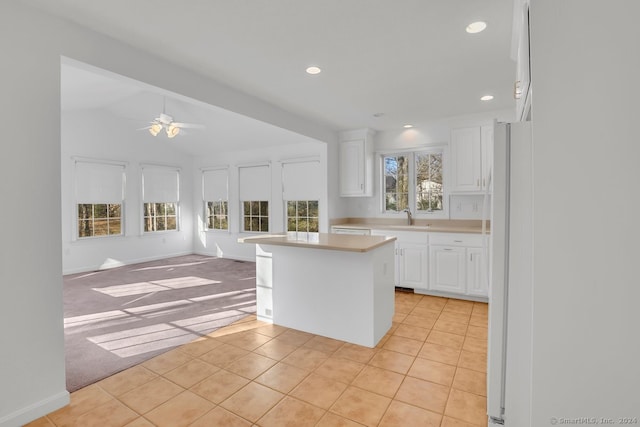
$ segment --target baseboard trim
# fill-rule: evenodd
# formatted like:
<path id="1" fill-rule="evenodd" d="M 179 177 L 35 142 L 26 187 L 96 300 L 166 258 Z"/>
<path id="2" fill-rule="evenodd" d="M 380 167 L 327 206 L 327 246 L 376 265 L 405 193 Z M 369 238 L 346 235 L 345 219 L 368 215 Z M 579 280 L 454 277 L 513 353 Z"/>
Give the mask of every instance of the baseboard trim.
<path id="1" fill-rule="evenodd" d="M 70 400 L 70 395 L 66 390 L 61 392 L 40 401 L 27 406 L 7 415 L 0 417 L 0 427 L 20 427 L 69 404 Z"/>

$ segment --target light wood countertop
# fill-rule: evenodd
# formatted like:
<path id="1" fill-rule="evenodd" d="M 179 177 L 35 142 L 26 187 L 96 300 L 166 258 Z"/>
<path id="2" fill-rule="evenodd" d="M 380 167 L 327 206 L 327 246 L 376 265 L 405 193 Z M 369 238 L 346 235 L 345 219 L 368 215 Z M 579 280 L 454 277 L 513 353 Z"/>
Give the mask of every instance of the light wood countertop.
<path id="1" fill-rule="evenodd" d="M 326 233 L 320 233 L 307 240 L 298 240 L 290 235 L 256 235 L 237 239 L 239 243 L 248 243 L 286 246 L 306 248 L 333 250 L 353 252 L 367 252 L 386 244 L 395 241 L 396 237 L 376 236 L 346 235 Z"/>

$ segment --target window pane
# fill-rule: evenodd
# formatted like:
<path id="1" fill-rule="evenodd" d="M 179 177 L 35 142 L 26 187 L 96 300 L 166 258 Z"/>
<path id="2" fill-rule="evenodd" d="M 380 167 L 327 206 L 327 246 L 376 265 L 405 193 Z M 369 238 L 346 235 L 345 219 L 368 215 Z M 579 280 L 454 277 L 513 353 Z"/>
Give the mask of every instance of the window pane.
<path id="1" fill-rule="evenodd" d="M 250 214 L 256 216 L 254 215 L 259 215 L 260 209 L 260 202 L 254 201 L 251 202 Z"/>
<path id="2" fill-rule="evenodd" d="M 296 215 L 296 202 L 294 201 L 288 201 L 287 204 L 287 216 L 290 217 L 295 217 Z"/>
<path id="3" fill-rule="evenodd" d="M 78 223 L 78 233 L 79 237 L 88 237 L 92 236 L 92 221 L 90 220 L 79 220 Z"/>
<path id="4" fill-rule="evenodd" d="M 78 207 L 78 219 L 90 219 L 92 216 L 92 205 L 90 204 L 79 204 Z"/>
<path id="5" fill-rule="evenodd" d="M 166 218 L 166 229 L 169 230 L 176 230 L 177 228 L 177 224 L 176 217 L 174 216 L 170 216 Z"/>
<path id="6" fill-rule="evenodd" d="M 175 203 L 167 203 L 165 204 L 164 204 L 166 208 L 166 215 L 176 215 L 177 204 Z"/>
<path id="7" fill-rule="evenodd" d="M 106 219 L 98 219 L 94 220 L 94 235 L 97 236 L 101 236 L 108 235 L 108 220 Z M 106 209 L 105 212 L 106 214 Z"/>
<path id="8" fill-rule="evenodd" d="M 287 231 L 297 231 L 296 218 L 294 217 L 291 217 L 287 218 Z"/>
<path id="9" fill-rule="evenodd" d="M 308 204 L 309 208 L 308 215 L 311 217 L 319 217 L 318 210 L 318 206 L 319 202 L 317 201 L 309 201 Z"/>
<path id="10" fill-rule="evenodd" d="M 156 226 L 156 230 L 166 230 L 166 226 L 165 217 L 163 216 L 159 216 L 155 218 Z"/>
<path id="11" fill-rule="evenodd" d="M 300 217 L 304 217 L 308 216 L 307 201 L 299 201 L 297 202 L 298 216 Z"/>
<path id="12" fill-rule="evenodd" d="M 260 229 L 260 218 L 258 217 L 252 217 L 251 220 L 251 226 L 250 230 L 253 231 L 259 231 Z"/>
<path id="13" fill-rule="evenodd" d="M 95 204 L 94 207 L 94 218 L 107 218 L 107 205 L 105 204 Z"/>
<path id="14" fill-rule="evenodd" d="M 244 202 L 243 203 L 243 212 L 245 216 L 249 216 L 251 212 L 250 211 L 250 202 L 246 201 Z"/>
<path id="15" fill-rule="evenodd" d="M 244 220 L 244 231 L 251 231 L 251 218 L 249 217 L 245 217 Z"/>
<path id="16" fill-rule="evenodd" d="M 108 205 L 108 217 L 111 218 L 120 218 L 121 216 L 121 205 L 119 204 L 112 204 Z"/>
<path id="17" fill-rule="evenodd" d="M 409 156 L 399 156 L 385 156 L 383 160 L 384 168 L 385 202 L 385 211 L 401 211 L 408 207 L 409 179 Z"/>
<path id="18" fill-rule="evenodd" d="M 220 219 L 220 229 L 227 230 L 228 230 L 228 220 L 226 216 L 225 216 Z"/>
<path id="19" fill-rule="evenodd" d="M 268 206 L 268 201 L 261 201 L 260 204 L 260 211 L 259 215 L 263 216 L 267 216 L 269 215 Z"/>
<path id="20" fill-rule="evenodd" d="M 261 217 L 260 220 L 260 226 L 259 231 L 264 232 L 268 232 L 269 230 L 269 221 L 268 217 Z"/>
<path id="21" fill-rule="evenodd" d="M 110 235 L 114 235 L 121 234 L 121 221 L 119 220 L 109 220 L 109 231 L 108 231 Z"/>
<path id="22" fill-rule="evenodd" d="M 228 209 L 228 202 L 226 201 L 222 201 L 220 205 L 221 205 L 221 211 L 220 213 L 224 215 L 227 215 Z"/>
<path id="23" fill-rule="evenodd" d="M 442 210 L 443 206 L 443 192 L 442 169 L 442 153 L 433 153 L 427 154 L 423 153 L 421 154 L 416 154 L 416 206 L 417 210 L 427 211 Z"/>
<path id="24" fill-rule="evenodd" d="M 166 212 L 165 205 L 164 203 L 155 203 L 155 215 L 160 215 L 164 216 Z"/>
<path id="25" fill-rule="evenodd" d="M 300 218 L 298 221 L 298 229 L 297 231 L 303 232 L 307 232 L 308 230 L 308 218 L 304 217 L 306 218 Z"/>
<path id="26" fill-rule="evenodd" d="M 310 218 L 309 221 L 309 232 L 317 232 L 319 231 L 318 218 Z"/>

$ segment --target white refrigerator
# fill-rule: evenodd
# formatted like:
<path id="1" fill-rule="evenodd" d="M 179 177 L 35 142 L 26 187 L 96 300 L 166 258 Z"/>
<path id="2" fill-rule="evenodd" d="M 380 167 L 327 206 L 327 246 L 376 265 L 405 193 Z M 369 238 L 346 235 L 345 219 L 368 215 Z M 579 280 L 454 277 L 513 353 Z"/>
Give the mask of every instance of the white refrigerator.
<path id="1" fill-rule="evenodd" d="M 501 425 L 512 427 L 526 427 L 531 425 L 531 407 L 532 271 L 533 220 L 532 213 L 533 192 L 532 181 L 533 172 L 532 161 L 531 122 L 519 122 L 508 124 L 496 124 L 494 133 L 493 190 L 491 216 L 491 227 L 492 241 L 490 258 L 489 333 L 487 387 L 487 408 L 490 426 Z"/>

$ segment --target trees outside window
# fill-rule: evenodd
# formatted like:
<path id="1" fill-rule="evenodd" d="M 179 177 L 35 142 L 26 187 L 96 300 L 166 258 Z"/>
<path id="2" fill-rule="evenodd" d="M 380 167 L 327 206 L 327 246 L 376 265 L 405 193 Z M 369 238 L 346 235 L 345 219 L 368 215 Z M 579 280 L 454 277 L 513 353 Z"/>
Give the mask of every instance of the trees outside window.
<path id="1" fill-rule="evenodd" d="M 443 154 L 441 149 L 395 154 L 382 155 L 382 173 L 384 190 L 382 204 L 384 213 L 397 213 L 409 208 L 412 212 L 423 213 L 430 213 L 444 210 Z"/>

